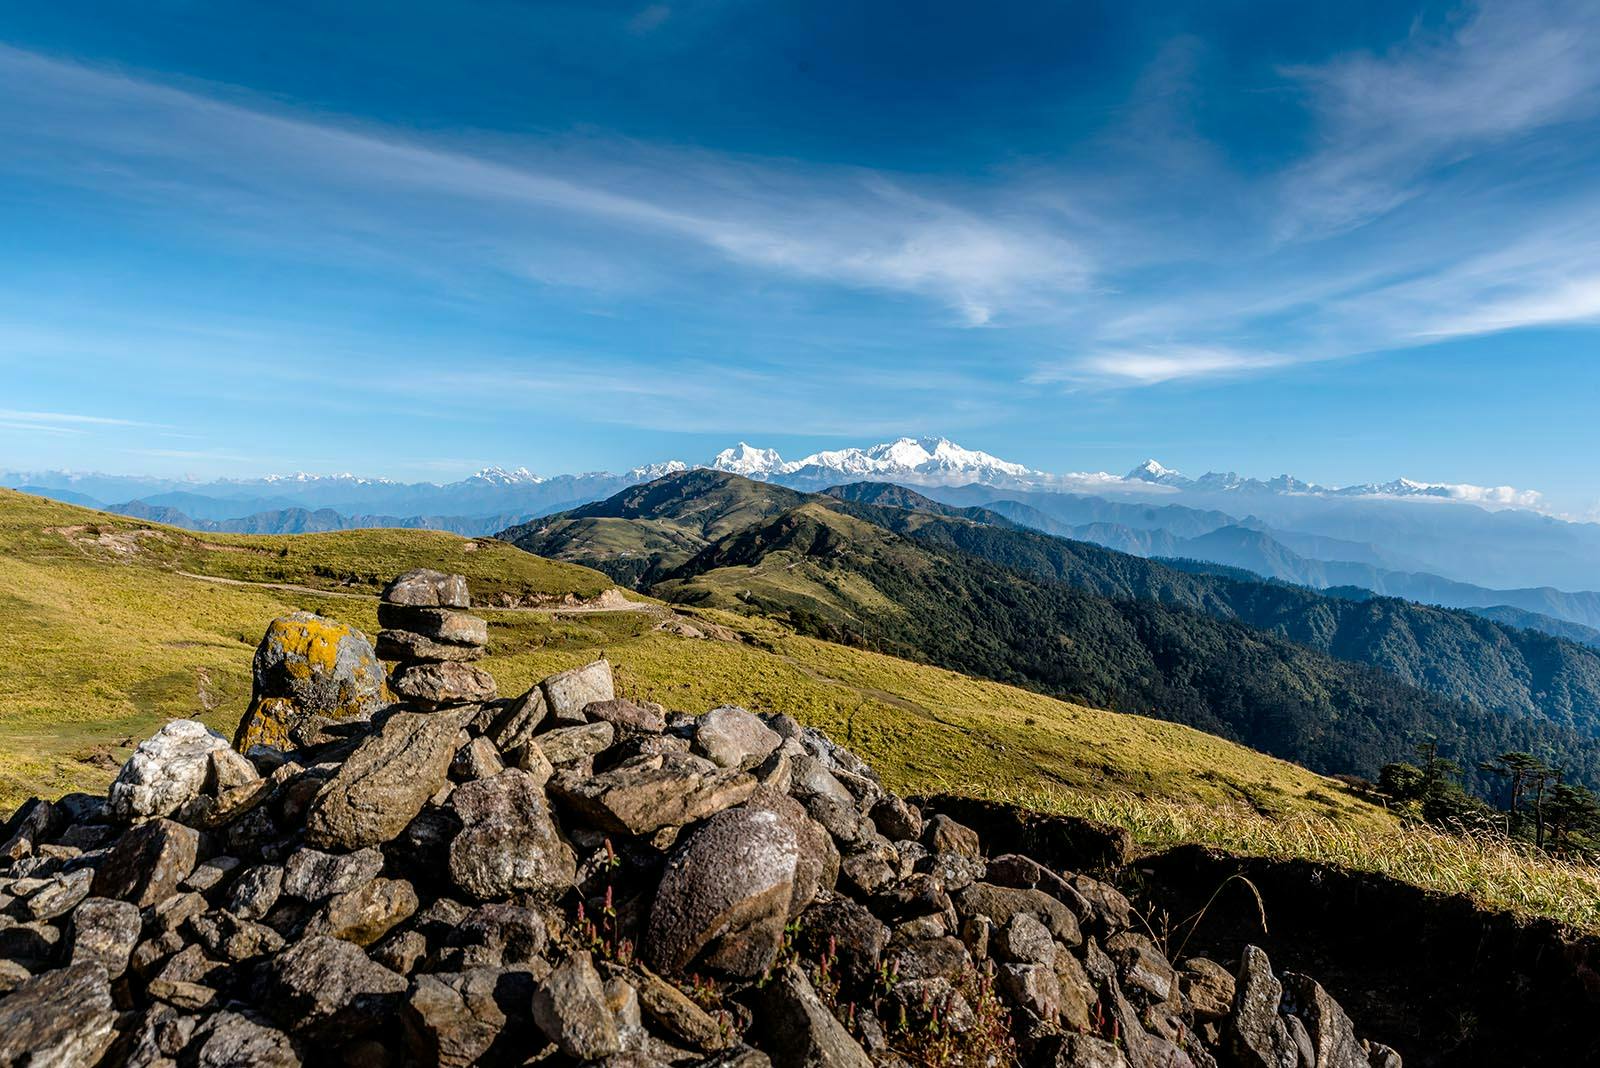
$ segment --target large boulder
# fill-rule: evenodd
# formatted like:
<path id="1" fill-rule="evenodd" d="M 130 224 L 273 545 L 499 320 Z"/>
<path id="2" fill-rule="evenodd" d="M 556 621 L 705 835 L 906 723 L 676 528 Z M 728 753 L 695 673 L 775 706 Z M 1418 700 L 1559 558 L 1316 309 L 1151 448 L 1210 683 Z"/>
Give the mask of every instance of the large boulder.
<path id="1" fill-rule="evenodd" d="M 776 957 L 790 913 L 800 856 L 800 840 L 791 822 L 770 809 L 748 808 L 729 809 L 712 817 L 673 851 L 653 901 L 644 946 L 647 961 L 664 972 L 680 973 L 696 962 L 736 976 L 755 977 L 768 968 Z"/>
<path id="2" fill-rule="evenodd" d="M 257 649 L 254 662 L 252 699 L 234 738 L 234 748 L 244 752 L 257 743 L 287 749 L 314 742 L 328 722 L 367 719 L 388 701 L 382 666 L 365 634 L 345 624 L 308 612 L 296 612 L 272 621 Z"/>
<path id="3" fill-rule="evenodd" d="M 555 827 L 542 787 L 530 774 L 512 767 L 492 777 L 463 784 L 455 789 L 449 801 L 464 825 L 449 847 L 449 862 L 451 879 L 466 893 L 481 900 L 502 898 L 521 891 L 550 897 L 572 886 L 577 871 L 574 853 Z"/>
<path id="4" fill-rule="evenodd" d="M 389 715 L 378 732 L 365 740 L 314 797 L 306 817 L 306 841 L 313 849 L 351 851 L 393 840 L 416 817 L 431 796 L 444 785 L 457 742 L 460 723 L 455 714 L 396 712 Z"/>
<path id="5" fill-rule="evenodd" d="M 145 818 L 170 816 L 201 793 L 213 768 L 213 753 L 230 750 L 227 739 L 195 720 L 179 719 L 170 721 L 151 737 L 140 743 L 108 789 L 108 803 L 111 815 L 125 821 Z"/>

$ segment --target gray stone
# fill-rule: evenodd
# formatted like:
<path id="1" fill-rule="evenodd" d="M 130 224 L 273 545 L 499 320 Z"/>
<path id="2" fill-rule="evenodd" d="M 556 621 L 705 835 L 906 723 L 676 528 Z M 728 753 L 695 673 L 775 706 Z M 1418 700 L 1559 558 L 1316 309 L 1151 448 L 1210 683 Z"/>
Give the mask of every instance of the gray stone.
<path id="1" fill-rule="evenodd" d="M 556 829 L 542 789 L 532 777 L 518 769 L 508 769 L 493 777 L 460 785 L 449 802 L 464 824 L 449 847 L 450 878 L 464 891 L 481 900 L 504 897 L 518 891 L 551 896 L 571 887 L 576 875 L 576 856 Z"/>
<path id="2" fill-rule="evenodd" d="M 87 868 L 81 868 L 54 878 L 46 886 L 26 898 L 26 909 L 32 919 L 39 921 L 53 920 L 69 912 L 88 896 L 94 877 L 94 870 Z"/>
<path id="3" fill-rule="evenodd" d="M 55 1068 L 90 1068 L 99 1062 L 115 1039 L 116 1014 L 105 969 L 95 964 L 74 964 L 30 978 L 0 1001 L 0 1065 L 35 1066 Z"/>
<path id="4" fill-rule="evenodd" d="M 535 730 L 542 724 L 548 714 L 548 706 L 542 689 L 536 685 L 520 697 L 511 701 L 494 716 L 485 734 L 508 760 L 514 760 L 521 750 L 529 746 Z"/>
<path id="5" fill-rule="evenodd" d="M 420 607 L 465 608 L 470 606 L 468 585 L 464 576 L 446 573 L 431 569 L 415 569 L 398 576 L 385 587 L 379 599 L 386 604 Z"/>
<path id="6" fill-rule="evenodd" d="M 527 907 L 504 903 L 490 903 L 478 907 L 455 922 L 449 934 L 443 959 L 453 968 L 463 970 L 480 967 L 497 967 L 528 964 L 538 959 L 548 943 L 547 924 L 542 916 Z"/>
<path id="7" fill-rule="evenodd" d="M 696 721 L 693 742 L 697 751 L 721 767 L 754 767 L 778 748 L 783 740 L 751 712 L 737 706 L 723 706 L 708 711 Z"/>
<path id="8" fill-rule="evenodd" d="M 530 1051 L 535 1048 L 520 1025 L 526 1017 L 536 991 L 533 976 L 526 971 L 495 968 L 474 968 L 467 971 L 417 975 L 408 991 L 402 1017 L 408 1047 L 416 1064 L 458 1068 L 493 1060 L 492 1052 Z"/>
<path id="9" fill-rule="evenodd" d="M 73 912 L 71 962 L 75 964 L 97 964 L 104 968 L 111 979 L 119 978 L 127 969 L 131 955 L 141 933 L 141 917 L 139 908 L 130 902 L 104 898 L 87 898 Z"/>
<path id="10" fill-rule="evenodd" d="M 550 715 L 560 722 L 580 723 L 585 721 L 584 710 L 589 703 L 608 701 L 615 699 L 613 675 L 610 662 L 602 657 L 588 664 L 547 677 L 540 683 Z"/>
<path id="11" fill-rule="evenodd" d="M 178 719 L 169 722 L 153 736 L 140 743 L 108 789 L 109 809 L 115 817 L 124 821 L 169 816 L 201 793 L 210 772 L 212 751 L 230 749 L 228 740 L 196 720 Z"/>
<path id="12" fill-rule="evenodd" d="M 998 928 L 1005 927 L 1018 913 L 1030 913 L 1040 921 L 1055 939 L 1069 946 L 1079 945 L 1083 938 L 1072 911 L 1056 899 L 1038 890 L 1001 887 L 979 882 L 964 888 L 952 896 L 957 909 L 963 916 L 984 915 Z"/>
<path id="13" fill-rule="evenodd" d="M 679 974 L 697 960 L 714 969 L 745 977 L 757 976 L 773 962 L 782 939 L 794 893 L 801 847 L 792 824 L 770 809 L 741 808 L 717 813 L 674 849 L 655 895 L 643 947 L 647 961 L 662 971 Z"/>
<path id="14" fill-rule="evenodd" d="M 455 714 L 391 713 L 377 733 L 365 739 L 334 776 L 317 792 L 306 817 L 306 843 L 314 848 L 351 851 L 386 842 L 400 834 L 446 780 L 449 764 L 454 754 L 459 723 Z"/>
<path id="15" fill-rule="evenodd" d="M 859 989 L 869 989 L 878 976 L 880 963 L 889 940 L 889 928 L 864 906 L 841 894 L 821 903 L 814 904 L 805 912 L 800 926 L 802 942 L 810 959 L 828 958 L 835 977 Z"/>
<path id="16" fill-rule="evenodd" d="M 638 978 L 637 995 L 642 1012 L 676 1039 L 703 1051 L 718 1050 L 726 1045 L 730 1037 L 718 1022 L 678 988 L 641 966 L 635 966 Z"/>
<path id="17" fill-rule="evenodd" d="M 360 1033 L 393 1016 L 408 980 L 372 961 L 355 944 L 325 936 L 311 936 L 269 959 L 258 979 L 257 1000 L 282 1026 L 314 1037 Z"/>
<path id="18" fill-rule="evenodd" d="M 593 1060 L 622 1052 L 622 1044 L 616 1021 L 606 1001 L 603 985 L 587 951 L 573 954 L 555 968 L 534 995 L 532 1006 L 534 1020 L 542 1032 L 567 1056 L 580 1061 Z"/>
<path id="19" fill-rule="evenodd" d="M 1147 1001 L 1160 1002 L 1168 1000 L 1178 990 L 1178 976 L 1163 954 L 1147 936 L 1131 931 L 1124 931 L 1110 937 L 1105 941 L 1105 949 L 1118 964 L 1124 988 L 1139 992 Z"/>
<path id="20" fill-rule="evenodd" d="M 940 813 L 926 821 L 921 841 L 933 853 L 954 853 L 981 860 L 983 856 L 981 843 L 976 832 Z"/>
<path id="21" fill-rule="evenodd" d="M 383 660 L 416 663 L 470 662 L 481 659 L 487 651 L 483 644 L 461 644 L 439 641 L 427 636 L 406 630 L 387 629 L 379 633 L 375 649 L 378 657 Z"/>
<path id="22" fill-rule="evenodd" d="M 188 891 L 207 892 L 219 886 L 241 866 L 241 862 L 237 857 L 222 855 L 202 861 L 195 868 L 180 884 L 181 888 Z"/>
<path id="23" fill-rule="evenodd" d="M 488 628 L 485 620 L 466 612 L 446 608 L 411 606 L 381 602 L 378 607 L 378 622 L 381 627 L 411 632 L 441 643 L 470 646 L 483 646 L 488 642 Z"/>
<path id="24" fill-rule="evenodd" d="M 371 945 L 413 914 L 419 905 L 418 896 L 410 883 L 403 880 L 377 878 L 353 890 L 331 897 L 306 925 L 305 933 L 325 935 L 345 940 L 360 946 Z"/>
<path id="25" fill-rule="evenodd" d="M 184 930 L 216 957 L 236 962 L 254 959 L 280 950 L 284 944 L 284 938 L 272 928 L 260 923 L 243 919 L 230 912 L 217 910 L 204 913 L 186 920 Z"/>
<path id="26" fill-rule="evenodd" d="M 565 764 L 573 763 L 605 751 L 614 741 L 615 729 L 611 723 L 598 722 L 557 728 L 537 736 L 534 740 L 550 764 L 558 767 Z"/>
<path id="27" fill-rule="evenodd" d="M 871 808 L 870 817 L 880 833 L 892 840 L 919 840 L 923 830 L 923 819 L 917 810 L 895 794 L 886 794 Z"/>
<path id="28" fill-rule="evenodd" d="M 314 903 L 335 895 L 354 891 L 372 880 L 382 869 L 384 862 L 383 854 L 374 846 L 353 853 L 332 854 L 308 848 L 299 849 L 288 857 L 282 889 L 284 893 Z"/>
<path id="29" fill-rule="evenodd" d="M 32 973 L 27 967 L 16 961 L 0 957 L 0 998 L 12 992 L 32 977 Z"/>
<path id="30" fill-rule="evenodd" d="M 668 753 L 634 757 L 601 774 L 586 776 L 576 774 L 555 776 L 550 787 L 561 801 L 582 815 L 584 820 L 604 831 L 639 835 L 704 819 L 749 798 L 756 788 L 754 777 L 736 770 L 720 769 L 702 758 L 686 754 Z"/>
<path id="31" fill-rule="evenodd" d="M 235 881 L 229 889 L 224 908 L 243 919 L 254 920 L 265 917 L 277 902 L 282 890 L 285 869 L 278 865 L 258 865 L 245 870 Z"/>
<path id="32" fill-rule="evenodd" d="M 1181 989 L 1197 1019 L 1203 1021 L 1221 1020 L 1230 1013 L 1235 993 L 1235 977 L 1219 964 L 1206 958 L 1190 958 L 1183 963 L 1180 974 Z"/>
<path id="33" fill-rule="evenodd" d="M 625 699 L 610 699 L 591 702 L 583 707 L 583 714 L 588 721 L 610 723 L 620 732 L 658 734 L 665 730 L 665 721 L 659 710 L 659 706 L 639 704 Z"/>
<path id="34" fill-rule="evenodd" d="M 770 1042 L 770 1051 L 775 1068 L 871 1068 L 872 1062 L 848 1031 L 825 1007 L 798 964 L 791 963 L 782 968 L 759 992 L 759 1021 L 763 1034 Z"/>
<path id="35" fill-rule="evenodd" d="M 97 896 L 128 900 L 141 907 L 157 904 L 176 893 L 180 884 L 194 869 L 199 843 L 199 833 L 193 829 L 170 820 L 159 818 L 136 826 L 123 834 L 96 872 L 92 892 Z"/>
<path id="36" fill-rule="evenodd" d="M 299 1068 L 301 1062 L 288 1035 L 256 1019 L 234 1011 L 224 1010 L 209 1018 L 197 1028 L 192 1041 L 195 1049 L 192 1061 L 196 1068 Z"/>
<path id="37" fill-rule="evenodd" d="M 450 775 L 455 781 L 462 782 L 493 777 L 505 768 L 497 749 L 486 737 L 478 736 L 459 748 L 451 764 Z"/>
<path id="38" fill-rule="evenodd" d="M 1298 1050 L 1279 1011 L 1283 987 L 1272 971 L 1267 955 L 1256 946 L 1244 947 L 1236 980 L 1235 996 L 1227 1031 L 1228 1050 L 1241 1068 L 1295 1068 L 1299 1063 Z"/>
<path id="39" fill-rule="evenodd" d="M 494 699 L 497 692 L 495 681 L 487 672 L 470 664 L 452 661 L 409 664 L 398 669 L 391 675 L 390 686 L 394 693 L 409 702 L 425 708 L 437 708 L 459 704 L 483 703 Z"/>
<path id="40" fill-rule="evenodd" d="M 1368 1068 L 1369 1061 L 1356 1036 L 1352 1022 L 1339 1004 L 1315 980 L 1303 975 L 1285 972 L 1283 1010 L 1303 1023 L 1313 1054 L 1312 1062 L 1319 1068 Z"/>
<path id="41" fill-rule="evenodd" d="M 1056 946 L 1050 933 L 1033 913 L 1023 912 L 1014 915 L 1007 923 L 995 930 L 990 943 L 991 951 L 999 960 L 1025 964 L 1044 964 L 1053 965 L 1056 954 Z"/>
<path id="42" fill-rule="evenodd" d="M 998 985 L 1013 1002 L 1048 1024 L 1055 1024 L 1061 1016 L 1061 992 L 1059 980 L 1053 967 L 1038 963 L 1007 963 L 1000 966 L 997 975 Z"/>

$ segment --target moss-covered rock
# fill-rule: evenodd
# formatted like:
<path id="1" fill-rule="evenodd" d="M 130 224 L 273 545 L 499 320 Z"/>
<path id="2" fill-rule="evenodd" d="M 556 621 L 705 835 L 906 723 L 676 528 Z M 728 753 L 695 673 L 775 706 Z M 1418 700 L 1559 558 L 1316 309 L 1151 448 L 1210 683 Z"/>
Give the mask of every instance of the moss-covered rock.
<path id="1" fill-rule="evenodd" d="M 341 622 L 307 612 L 297 612 L 274 620 L 268 627 L 254 657 L 252 699 L 235 735 L 235 747 L 242 751 L 257 743 L 288 749 L 311 742 L 326 723 L 367 718 L 388 703 L 390 695 L 385 684 L 383 668 L 365 634 Z"/>

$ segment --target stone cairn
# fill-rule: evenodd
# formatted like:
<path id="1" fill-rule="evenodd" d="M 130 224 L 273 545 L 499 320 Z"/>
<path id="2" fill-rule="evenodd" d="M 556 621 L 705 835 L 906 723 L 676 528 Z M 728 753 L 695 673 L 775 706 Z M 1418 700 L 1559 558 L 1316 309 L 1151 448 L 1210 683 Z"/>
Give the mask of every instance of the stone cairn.
<path id="1" fill-rule="evenodd" d="M 1349 1018 L 1312 978 L 1274 972 L 1254 946 L 1231 968 L 1203 958 L 1172 960 L 1137 925 L 1127 898 L 1083 869 L 1129 859 L 1127 836 L 1099 825 L 948 797 L 913 803 L 892 793 L 860 758 L 791 718 L 722 706 L 697 717 L 617 698 L 604 659 L 553 676 L 514 699 L 494 699 L 493 683 L 453 671 L 484 646 L 459 577 L 412 573 L 385 591 L 383 650 L 405 653 L 393 687 L 402 700 L 366 718 L 324 724 L 315 744 L 237 749 L 196 721 L 175 720 L 140 745 L 105 795 L 28 801 L 0 827 L 0 1068 L 12 1066 L 601 1065 L 611 1068 L 902 1068 L 914 1064 L 1104 1068 L 1399 1068 L 1397 1053 L 1357 1037 Z"/>
<path id="2" fill-rule="evenodd" d="M 463 611 L 471 604 L 465 577 L 422 568 L 399 576 L 382 591 L 378 612 L 380 630 L 376 650 L 379 659 L 396 662 L 388 680 L 392 693 L 418 707 L 437 709 L 492 700 L 498 692 L 494 678 L 472 663 L 486 655 L 488 635 L 486 620 Z"/>

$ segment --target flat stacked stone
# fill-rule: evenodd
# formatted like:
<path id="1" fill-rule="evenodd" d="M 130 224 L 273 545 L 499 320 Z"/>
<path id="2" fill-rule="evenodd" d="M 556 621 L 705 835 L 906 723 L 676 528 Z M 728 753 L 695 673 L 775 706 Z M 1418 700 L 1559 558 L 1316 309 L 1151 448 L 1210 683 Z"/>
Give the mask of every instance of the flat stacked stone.
<path id="1" fill-rule="evenodd" d="M 465 577 L 428 569 L 418 569 L 399 576 L 383 590 L 378 613 L 381 627 L 376 647 L 379 658 L 396 664 L 390 674 L 390 689 L 407 703 L 429 709 L 491 701 L 497 693 L 493 678 L 470 662 L 483 658 L 487 650 L 487 622 L 466 611 L 471 602 Z"/>

